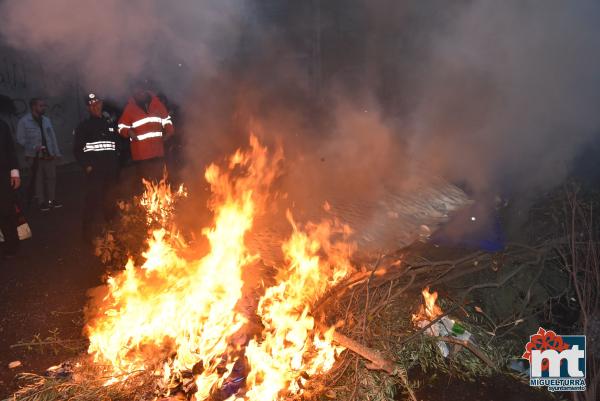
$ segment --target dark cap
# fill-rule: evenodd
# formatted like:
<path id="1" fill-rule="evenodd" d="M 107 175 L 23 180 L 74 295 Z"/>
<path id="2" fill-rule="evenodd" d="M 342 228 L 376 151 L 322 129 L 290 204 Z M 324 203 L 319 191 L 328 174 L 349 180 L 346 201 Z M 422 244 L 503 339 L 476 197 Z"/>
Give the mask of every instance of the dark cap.
<path id="1" fill-rule="evenodd" d="M 85 96 L 84 100 L 84 104 L 89 105 L 101 100 L 97 95 L 93 93 L 89 93 L 89 94 Z"/>

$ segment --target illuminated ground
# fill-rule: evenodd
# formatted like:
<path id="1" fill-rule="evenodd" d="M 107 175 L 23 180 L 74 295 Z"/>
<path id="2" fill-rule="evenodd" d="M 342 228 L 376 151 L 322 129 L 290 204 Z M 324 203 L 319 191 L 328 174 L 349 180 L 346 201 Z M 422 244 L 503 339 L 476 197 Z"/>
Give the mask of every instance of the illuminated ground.
<path id="1" fill-rule="evenodd" d="M 96 259 L 84 249 L 79 237 L 83 178 L 77 170 L 68 169 L 59 175 L 59 197 L 65 204 L 64 208 L 45 214 L 35 212 L 28 214 L 34 237 L 30 240 L 23 242 L 18 258 L 8 261 L 3 261 L 0 270 L 0 400 L 8 397 L 16 387 L 15 374 L 21 372 L 33 372 L 40 373 L 50 366 L 61 362 L 74 354 L 70 351 L 60 347 L 53 349 L 50 345 L 43 348 L 10 347 L 21 342 L 30 342 L 37 333 L 42 340 L 52 337 L 49 342 L 69 340 L 83 341 L 81 334 L 82 320 L 81 311 L 86 299 L 86 289 L 98 284 L 102 268 Z M 463 383 L 443 377 L 418 377 L 423 382 L 429 382 L 417 393 L 420 400 L 450 401 L 466 399 L 493 401 L 498 400 L 549 400 L 546 394 L 532 391 L 526 386 L 500 377 L 496 380 L 492 379 L 485 383 Z M 21 360 L 22 366 L 15 369 L 8 369 L 8 363 Z"/>
<path id="2" fill-rule="evenodd" d="M 82 176 L 76 171 L 67 171 L 60 174 L 57 193 L 64 204 L 63 208 L 43 214 L 36 212 L 29 213 L 30 224 L 33 232 L 33 238 L 22 242 L 18 258 L 0 262 L 0 400 L 6 397 L 14 386 L 13 379 L 15 373 L 26 371 L 41 371 L 65 359 L 66 353 L 59 348 L 56 355 L 51 348 L 46 348 L 42 354 L 38 346 L 30 350 L 23 347 L 10 347 L 18 342 L 29 341 L 38 333 L 42 339 L 53 335 L 50 331 L 58 330 L 56 337 L 62 339 L 80 339 L 82 317 L 80 311 L 85 301 L 85 290 L 97 283 L 101 267 L 95 258 L 84 251 L 79 237 L 80 229 Z M 9 370 L 7 365 L 14 360 L 22 361 L 22 367 Z"/>

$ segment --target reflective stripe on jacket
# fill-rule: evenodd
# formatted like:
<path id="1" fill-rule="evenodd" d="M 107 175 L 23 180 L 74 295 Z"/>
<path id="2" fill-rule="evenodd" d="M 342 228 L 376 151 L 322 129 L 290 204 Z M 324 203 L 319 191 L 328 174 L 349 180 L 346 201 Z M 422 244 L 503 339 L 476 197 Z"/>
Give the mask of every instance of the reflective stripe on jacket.
<path id="1" fill-rule="evenodd" d="M 118 164 L 117 143 L 118 137 L 114 126 L 103 118 L 91 116 L 81 122 L 74 131 L 73 153 L 77 161 L 83 168 L 90 167 L 97 170 L 101 169 L 115 170 Z"/>
<path id="2" fill-rule="evenodd" d="M 88 142 L 84 145 L 83 150 L 84 153 L 87 152 L 114 151 L 116 150 L 115 142 L 113 141 L 97 141 L 95 142 Z"/>
<path id="3" fill-rule="evenodd" d="M 131 128 L 134 130 L 137 140 L 132 140 L 131 145 L 131 154 L 133 160 L 144 160 L 164 156 L 163 136 L 169 136 L 173 134 L 173 126 L 170 117 L 166 108 L 163 104 L 155 95 L 151 94 L 151 100 L 149 104 L 147 112 L 138 105 L 133 98 L 129 100 L 118 123 L 118 130 L 120 135 L 124 137 L 129 137 Z"/>

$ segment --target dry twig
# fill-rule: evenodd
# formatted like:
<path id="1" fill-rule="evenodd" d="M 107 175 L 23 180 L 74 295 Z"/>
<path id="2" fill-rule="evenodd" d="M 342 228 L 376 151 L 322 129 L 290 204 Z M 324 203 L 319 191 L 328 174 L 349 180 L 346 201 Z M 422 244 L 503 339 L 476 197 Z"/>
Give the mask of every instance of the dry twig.
<path id="1" fill-rule="evenodd" d="M 497 367 L 486 354 L 469 341 L 447 336 L 440 337 L 436 337 L 436 339 L 446 342 L 462 346 L 469 350 L 472 353 L 491 368 L 494 370 L 497 370 Z"/>

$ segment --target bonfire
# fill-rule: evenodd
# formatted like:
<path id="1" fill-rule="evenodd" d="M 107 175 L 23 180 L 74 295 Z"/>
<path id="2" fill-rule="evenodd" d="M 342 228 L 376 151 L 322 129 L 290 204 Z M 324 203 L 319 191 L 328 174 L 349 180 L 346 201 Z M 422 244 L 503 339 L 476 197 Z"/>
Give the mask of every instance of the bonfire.
<path id="1" fill-rule="evenodd" d="M 243 270 L 252 269 L 261 257 L 245 247 L 244 239 L 257 215 L 264 213 L 273 181 L 277 178 L 282 151 L 271 154 L 252 135 L 248 152 L 239 150 L 230 157 L 225 169 L 214 164 L 207 168 L 205 177 L 212 190 L 210 206 L 214 214 L 214 224 L 202 231 L 210 245 L 210 251 L 198 260 L 188 260 L 179 255 L 185 245 L 172 222 L 173 201 L 186 192 L 182 189 L 173 194 L 163 185 L 149 185 L 141 203 L 146 209 L 149 222 L 155 221 L 160 227 L 151 233 L 142 266 L 138 266 L 130 259 L 124 270 L 108 279 L 106 295 L 85 327 L 90 342 L 89 351 L 95 363 L 109 367 L 107 385 L 126 380 L 132 372 L 152 370 L 159 376 L 168 397 L 177 383 L 184 383 L 188 373 L 193 372 L 193 385 L 186 384 L 187 394 L 198 400 L 205 400 L 231 381 L 235 369 L 245 371 L 238 379 L 245 382 L 243 398 L 250 400 L 277 400 L 282 393 L 290 395 L 301 394 L 305 378 L 328 372 L 342 348 L 333 344 L 333 328 L 317 326 L 310 308 L 321 296 L 353 270 L 350 259 L 354 245 L 346 240 L 351 230 L 333 220 L 325 220 L 317 224 L 310 223 L 303 229 L 294 221 L 291 212 L 286 213 L 294 233 L 282 244 L 286 263 L 279 267 L 273 285 L 265 288 L 254 313 L 259 318 L 260 330 L 248 336 L 251 315 L 237 306 L 243 298 Z"/>
<path id="2" fill-rule="evenodd" d="M 401 393 L 413 401 L 418 399 L 413 389 L 421 384 L 408 378 L 410 368 L 424 374 L 433 368 L 460 378 L 489 377 L 509 362 L 512 344 L 502 347 L 490 343 L 504 326 L 486 327 L 488 316 L 479 306 L 463 302 L 468 293 L 486 285 L 476 284 L 463 293 L 463 299 L 440 306 L 438 293 L 429 291 L 430 284 L 439 284 L 497 267 L 497 258 L 478 252 L 451 261 L 425 262 L 400 249 L 370 259 L 359 255 L 355 232 L 334 213 L 336 207 L 324 202 L 320 221 L 297 222 L 290 209 L 284 214 L 291 233 L 278 244 L 282 256 L 275 266 L 265 266 L 261 248 L 248 245 L 257 220 L 267 212 L 276 193 L 273 188 L 281 173 L 282 149 L 269 150 L 253 135 L 248 148 L 235 151 L 224 163 L 207 166 L 204 177 L 212 189 L 208 206 L 214 218 L 201 232 L 209 247 L 200 255 L 189 250 L 195 246 L 176 226 L 177 202 L 188 195 L 183 186 L 173 191 L 166 182 L 147 183 L 144 195 L 136 202 L 143 212 L 140 222 L 148 231 L 140 257 L 133 256 L 107 277 L 106 285 L 96 290 L 86 310 L 87 354 L 50 370 L 46 377 L 25 374 L 25 386 L 14 395 L 15 400 L 26 401 L 68 399 L 84 401 L 102 399 L 153 400 L 165 399 L 270 401 L 315 398 L 393 400 Z M 530 250 L 520 248 L 508 254 L 514 263 L 531 258 Z M 460 309 L 463 315 L 461 322 L 448 316 Z M 123 207 L 125 224 L 131 224 L 126 215 L 129 207 Z M 113 242 L 118 233 L 110 233 L 106 236 Z M 68 371 L 61 377 L 56 371 Z"/>

